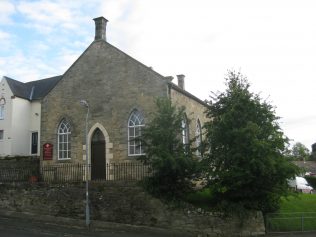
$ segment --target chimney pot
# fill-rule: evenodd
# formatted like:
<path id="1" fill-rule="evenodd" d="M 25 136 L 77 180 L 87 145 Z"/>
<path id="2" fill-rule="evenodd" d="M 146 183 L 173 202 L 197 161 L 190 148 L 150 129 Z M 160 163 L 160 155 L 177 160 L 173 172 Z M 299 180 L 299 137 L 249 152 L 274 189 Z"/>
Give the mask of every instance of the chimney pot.
<path id="1" fill-rule="evenodd" d="M 182 89 L 185 90 L 185 82 L 184 81 L 185 75 L 181 74 L 179 75 L 177 75 L 178 82 L 178 86 Z"/>
<path id="2" fill-rule="evenodd" d="M 102 16 L 100 17 L 92 19 L 95 21 L 95 40 L 105 40 L 106 42 L 106 27 L 108 20 Z"/>

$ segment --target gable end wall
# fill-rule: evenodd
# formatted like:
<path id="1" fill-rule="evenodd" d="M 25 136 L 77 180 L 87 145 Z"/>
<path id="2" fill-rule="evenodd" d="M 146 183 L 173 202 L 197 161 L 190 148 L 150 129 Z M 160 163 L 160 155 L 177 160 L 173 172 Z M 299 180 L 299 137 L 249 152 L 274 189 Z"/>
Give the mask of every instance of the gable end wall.
<path id="1" fill-rule="evenodd" d="M 108 153 L 113 154 L 113 157 L 107 157 L 107 162 L 112 161 L 127 160 L 135 160 L 135 157 L 128 157 L 127 152 L 127 124 L 129 116 L 133 109 L 138 109 L 144 113 L 145 120 L 148 121 L 151 113 L 154 107 L 154 99 L 157 97 L 167 97 L 167 81 L 162 78 L 159 74 L 153 71 L 104 41 L 94 41 L 89 47 L 71 67 L 52 91 L 43 99 L 42 110 L 41 142 L 41 146 L 45 143 L 52 143 L 54 147 L 52 163 L 59 162 L 57 158 L 57 133 L 58 125 L 62 118 L 67 118 L 70 122 L 72 127 L 71 136 L 71 142 L 72 158 L 69 162 L 83 162 L 84 147 L 85 143 L 84 134 L 86 109 L 80 106 L 79 101 L 82 99 L 87 100 L 90 106 L 89 126 L 88 131 L 97 123 L 102 125 L 108 133 L 110 145 Z"/>

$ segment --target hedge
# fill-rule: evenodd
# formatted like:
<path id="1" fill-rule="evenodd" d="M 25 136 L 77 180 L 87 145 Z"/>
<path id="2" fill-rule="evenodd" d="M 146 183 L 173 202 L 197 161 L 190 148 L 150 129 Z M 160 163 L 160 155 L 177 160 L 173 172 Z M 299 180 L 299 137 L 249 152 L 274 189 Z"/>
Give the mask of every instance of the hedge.
<path id="1" fill-rule="evenodd" d="M 305 176 L 305 178 L 312 187 L 316 190 L 316 176 Z"/>

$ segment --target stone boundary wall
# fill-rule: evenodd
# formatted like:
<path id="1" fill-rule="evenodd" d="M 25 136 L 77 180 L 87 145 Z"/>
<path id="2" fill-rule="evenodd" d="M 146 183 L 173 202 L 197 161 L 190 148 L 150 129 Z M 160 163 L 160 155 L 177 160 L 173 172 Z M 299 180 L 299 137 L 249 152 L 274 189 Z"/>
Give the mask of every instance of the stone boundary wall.
<path id="1" fill-rule="evenodd" d="M 16 156 L 14 157 L 0 157 L 0 168 L 13 168 L 30 167 L 32 166 L 40 168 L 39 167 L 39 157 L 34 156 Z"/>
<path id="2" fill-rule="evenodd" d="M 266 234 L 262 214 L 258 212 L 249 212 L 248 218 L 241 221 L 236 217 L 224 218 L 192 207 L 180 208 L 169 207 L 157 199 L 152 197 L 144 192 L 142 188 L 130 182 L 112 182 L 102 183 L 94 183 L 90 185 L 91 220 L 95 220 L 136 225 L 145 226 L 158 227 L 191 232 L 199 236 L 258 236 Z M 30 213 L 63 217 L 68 217 L 76 219 L 84 219 L 85 201 L 85 184 L 75 185 L 50 185 L 38 183 L 34 184 L 25 183 L 23 184 L 0 184 L 0 209 L 9 211 Z"/>

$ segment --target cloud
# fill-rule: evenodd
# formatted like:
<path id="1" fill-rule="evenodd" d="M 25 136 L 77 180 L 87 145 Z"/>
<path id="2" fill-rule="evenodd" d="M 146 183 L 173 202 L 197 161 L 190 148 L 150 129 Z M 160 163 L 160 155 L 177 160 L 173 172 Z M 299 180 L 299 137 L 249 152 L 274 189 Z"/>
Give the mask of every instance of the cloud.
<path id="1" fill-rule="evenodd" d="M 7 32 L 0 30 L 0 39 L 1 51 L 0 56 L 1 58 L 1 54 L 11 54 L 14 49 L 15 46 L 13 40 L 15 39 L 14 35 L 11 34 Z"/>
<path id="2" fill-rule="evenodd" d="M 84 24 L 87 22 L 87 18 L 84 12 L 83 1 L 76 1 L 77 4 L 71 3 L 61 0 L 57 1 L 47 0 L 42 0 L 38 1 L 22 1 L 17 4 L 17 11 L 25 17 L 27 22 L 25 26 L 32 28 L 34 28 L 43 34 L 50 34 L 53 32 L 63 30 L 66 32 L 70 30 L 72 32 L 80 33 L 79 29 L 83 26 L 80 24 Z"/>
<path id="3" fill-rule="evenodd" d="M 8 33 L 0 30 L 0 42 L 4 40 L 9 40 L 11 37 L 12 36 Z"/>
<path id="4" fill-rule="evenodd" d="M 296 142 L 300 142 L 302 143 L 309 148 L 312 144 L 316 142 L 316 136 L 314 131 L 316 131 L 316 116 L 310 115 L 312 116 L 303 116 L 301 117 L 284 119 L 284 122 L 281 123 L 282 127 L 284 130 L 286 135 L 290 138 L 291 142 L 292 143 Z"/>
<path id="5" fill-rule="evenodd" d="M 93 28 L 93 21 L 86 12 L 97 5 L 98 1 L 92 0 L 88 4 L 84 1 L 43 0 L 35 1 L 14 1 L 14 5 L 9 2 L 0 1 L 0 6 L 6 6 L 0 9 L 0 12 L 7 12 L 6 17 L 16 13 L 16 22 L 12 23 L 16 26 L 10 28 L 10 33 L 0 30 L 0 41 L 2 48 L 0 55 L 0 75 L 7 75 L 22 81 L 28 81 L 62 74 L 76 59 L 80 55 L 93 39 L 92 32 L 88 31 Z"/>
<path id="6" fill-rule="evenodd" d="M 49 77 L 63 74 L 75 61 L 79 57 L 82 52 L 77 52 L 76 50 L 64 49 L 60 49 L 56 54 L 56 56 L 48 59 L 48 58 L 42 56 L 46 50 L 50 50 L 44 45 L 39 43 L 38 45 L 34 43 L 33 47 L 36 47 L 33 52 L 32 56 L 27 55 L 20 51 L 16 52 L 16 53 L 9 56 L 0 57 L 0 75 L 3 75 L 11 77 L 17 80 L 25 82 Z"/>
<path id="7" fill-rule="evenodd" d="M 15 9 L 14 5 L 10 2 L 5 0 L 1 0 L 3 1 L 0 1 L 0 25 L 3 25 L 3 27 L 4 28 L 0 29 L 0 41 L 1 49 L 3 52 L 7 52 L 10 50 L 11 50 L 12 45 L 11 41 L 13 37 L 11 33 L 9 31 L 8 26 L 14 25 L 14 24 L 11 18 L 14 13 L 15 13 Z"/>
<path id="8" fill-rule="evenodd" d="M 15 8 L 13 4 L 10 1 L 2 0 L 0 2 L 0 24 L 4 25 L 8 24 L 12 24 L 13 22 L 11 18 L 11 15 L 15 13 Z"/>
<path id="9" fill-rule="evenodd" d="M 23 54 L 23 52 L 17 52 L 9 56 L 0 57 L 0 75 L 11 77 L 20 81 L 27 82 L 27 81 L 36 80 L 43 78 L 47 76 L 52 76 L 59 75 L 58 68 L 51 67 L 48 62 L 40 58 L 33 57 L 31 58 Z"/>
<path id="10" fill-rule="evenodd" d="M 21 2 L 17 7 L 18 11 L 22 14 L 32 22 L 36 22 L 46 26 L 48 27 L 52 27 L 63 22 L 68 22 L 71 20 L 72 16 L 71 12 L 67 9 L 64 8 L 60 5 L 51 1 L 42 0 L 44 1 L 28 2 Z"/>
<path id="11" fill-rule="evenodd" d="M 39 75 L 38 74 L 35 66 L 31 67 L 28 60 L 25 58 L 23 54 L 19 53 L 17 53 L 17 54 L 5 57 L 1 57 L 0 60 L 0 74 L 3 75 L 11 77 L 15 79 L 23 81 L 27 81 L 31 79 L 31 78 L 35 78 Z"/>
<path id="12" fill-rule="evenodd" d="M 129 13 L 132 9 L 134 4 L 130 4 L 130 1 L 128 0 L 119 0 L 121 1 L 113 0 L 108 0 L 106 1 L 99 1 L 100 7 L 99 11 L 103 16 L 112 22 L 117 22 L 121 20 L 128 19 L 130 15 Z M 135 3 L 139 1 L 137 0 L 136 0 Z"/>

